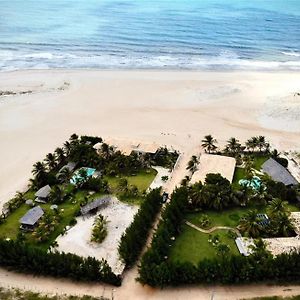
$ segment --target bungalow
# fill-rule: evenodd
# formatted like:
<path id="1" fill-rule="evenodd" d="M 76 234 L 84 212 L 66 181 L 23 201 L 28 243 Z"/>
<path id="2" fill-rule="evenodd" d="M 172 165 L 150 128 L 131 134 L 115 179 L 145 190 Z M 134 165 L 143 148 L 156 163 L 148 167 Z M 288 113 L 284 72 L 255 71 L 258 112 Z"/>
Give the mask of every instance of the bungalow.
<path id="1" fill-rule="evenodd" d="M 269 158 L 262 166 L 262 170 L 271 177 L 274 181 L 283 183 L 287 186 L 291 186 L 296 185 L 298 184 L 297 180 L 289 173 L 287 169 L 277 162 L 272 158 Z"/>
<path id="2" fill-rule="evenodd" d="M 36 192 L 35 195 L 37 198 L 35 200 L 36 202 L 45 203 L 47 201 L 47 197 L 48 198 L 51 191 L 51 187 L 48 185 L 47 185 L 43 187 Z"/>
<path id="3" fill-rule="evenodd" d="M 28 211 L 19 221 L 21 224 L 20 228 L 24 230 L 33 230 L 34 228 L 38 223 L 41 218 L 44 214 L 44 213 L 43 209 L 39 206 L 36 206 Z"/>
<path id="4" fill-rule="evenodd" d="M 107 205 L 111 198 L 112 197 L 101 197 L 103 198 L 99 198 L 81 207 L 81 214 L 84 215 L 89 214 L 87 213 L 92 213 L 98 210 L 99 208 Z"/>

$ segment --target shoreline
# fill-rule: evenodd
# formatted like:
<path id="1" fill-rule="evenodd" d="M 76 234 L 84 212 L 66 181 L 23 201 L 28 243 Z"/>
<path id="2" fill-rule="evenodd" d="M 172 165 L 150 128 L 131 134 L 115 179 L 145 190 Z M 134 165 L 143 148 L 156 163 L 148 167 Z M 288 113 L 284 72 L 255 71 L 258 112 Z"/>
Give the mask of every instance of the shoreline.
<path id="1" fill-rule="evenodd" d="M 300 68 L 298 69 L 263 69 L 222 69 L 215 68 L 217 69 L 192 69 L 184 68 L 180 69 L 174 68 L 175 69 L 162 67 L 163 68 L 100 68 L 96 67 L 94 68 L 90 67 L 80 68 L 67 68 L 51 68 L 39 69 L 29 68 L 10 70 L 0 70 L 0 74 L 8 73 L 9 74 L 13 73 L 26 72 L 59 72 L 59 73 L 64 72 L 68 73 L 79 72 L 124 72 L 122 73 L 131 72 L 139 72 L 146 73 L 150 72 L 151 73 L 155 72 L 168 73 L 222 73 L 226 74 L 231 73 L 238 73 L 236 72 L 245 73 L 290 73 L 294 74 L 300 73 Z"/>

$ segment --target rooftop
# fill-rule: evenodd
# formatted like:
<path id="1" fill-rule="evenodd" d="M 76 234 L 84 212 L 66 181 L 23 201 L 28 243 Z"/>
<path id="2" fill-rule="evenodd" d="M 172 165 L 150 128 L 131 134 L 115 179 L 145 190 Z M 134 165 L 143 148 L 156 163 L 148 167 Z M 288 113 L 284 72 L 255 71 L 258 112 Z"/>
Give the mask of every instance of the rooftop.
<path id="1" fill-rule="evenodd" d="M 83 215 L 88 213 L 93 210 L 102 206 L 108 204 L 111 198 L 110 196 L 106 196 L 104 197 L 98 198 L 95 200 L 89 203 L 82 207 L 81 208 L 81 212 Z"/>
<path id="2" fill-rule="evenodd" d="M 220 174 L 231 182 L 233 178 L 235 169 L 236 161 L 234 158 L 225 156 L 208 154 L 202 154 L 200 158 L 200 163 L 199 161 L 198 169 L 193 175 L 191 179 L 191 183 L 195 183 L 200 181 L 203 182 L 205 181 L 206 175 L 211 173 L 215 174 L 219 173 Z"/>
<path id="3" fill-rule="evenodd" d="M 36 197 L 41 198 L 47 198 L 49 196 L 51 189 L 52 188 L 48 185 L 45 186 L 38 190 L 35 194 Z"/>
<path id="4" fill-rule="evenodd" d="M 23 225 L 31 225 L 31 226 L 35 225 L 38 220 L 42 217 L 44 213 L 43 209 L 39 206 L 37 206 L 31 209 L 20 219 L 20 223 Z"/>
<path id="5" fill-rule="evenodd" d="M 286 185 L 294 185 L 298 184 L 298 183 L 294 177 L 289 173 L 287 169 L 274 160 L 275 159 L 269 158 L 262 166 L 262 170 L 271 177 L 274 181 L 281 182 Z"/>

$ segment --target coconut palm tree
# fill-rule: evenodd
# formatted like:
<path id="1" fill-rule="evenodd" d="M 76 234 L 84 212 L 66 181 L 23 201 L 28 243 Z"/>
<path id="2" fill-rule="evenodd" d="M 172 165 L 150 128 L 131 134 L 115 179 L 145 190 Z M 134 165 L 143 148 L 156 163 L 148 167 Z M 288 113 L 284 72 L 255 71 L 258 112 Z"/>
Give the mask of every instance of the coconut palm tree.
<path id="1" fill-rule="evenodd" d="M 79 139 L 78 135 L 74 133 L 74 134 L 71 135 L 69 139 L 69 142 L 72 144 L 76 144 L 79 140 Z"/>
<path id="2" fill-rule="evenodd" d="M 254 162 L 252 157 L 248 155 L 245 155 L 243 158 L 244 165 L 244 169 L 246 174 L 246 177 L 250 180 L 253 176 L 253 172 Z"/>
<path id="3" fill-rule="evenodd" d="M 72 146 L 70 142 L 68 141 L 66 141 L 63 146 L 63 148 L 64 152 L 67 157 L 69 156 L 72 149 Z"/>
<path id="4" fill-rule="evenodd" d="M 55 187 L 52 187 L 49 197 L 52 203 L 58 204 L 62 202 L 63 200 L 64 194 L 62 189 L 58 186 L 53 186 Z"/>
<path id="5" fill-rule="evenodd" d="M 195 208 L 199 207 L 201 204 L 201 191 L 203 186 L 201 182 L 198 182 L 191 186 L 189 190 L 189 202 L 192 207 Z"/>
<path id="6" fill-rule="evenodd" d="M 291 222 L 291 218 L 287 215 L 289 214 L 281 213 L 277 215 L 274 220 L 274 226 L 271 227 L 274 228 L 276 232 L 276 235 L 281 236 L 287 237 L 293 232 L 294 228 Z"/>
<path id="7" fill-rule="evenodd" d="M 72 172 L 67 168 L 63 168 L 60 173 L 59 172 L 58 178 L 60 182 L 66 182 L 71 178 L 72 174 Z"/>
<path id="8" fill-rule="evenodd" d="M 266 141 L 265 136 L 261 136 L 257 137 L 257 147 L 259 148 L 259 152 L 262 152 L 262 149 L 265 149 L 267 147 L 268 143 Z"/>
<path id="9" fill-rule="evenodd" d="M 66 157 L 65 158 L 65 153 L 63 149 L 64 148 L 57 147 L 59 148 L 56 148 L 54 152 L 55 152 L 56 160 L 57 164 L 60 164 L 64 162 Z"/>
<path id="10" fill-rule="evenodd" d="M 198 156 L 193 155 L 188 163 L 187 167 L 185 168 L 188 170 L 192 173 L 194 173 L 196 171 L 197 167 L 198 163 L 199 165 L 199 161 L 197 157 Z"/>
<path id="11" fill-rule="evenodd" d="M 277 215 L 281 214 L 285 214 L 289 215 L 290 213 L 287 207 L 288 203 L 288 202 L 278 198 L 275 198 L 268 204 L 267 209 L 268 216 L 271 218 L 275 218 Z"/>
<path id="12" fill-rule="evenodd" d="M 37 176 L 42 173 L 45 173 L 46 171 L 46 169 L 44 163 L 40 162 L 36 162 L 33 166 L 33 170 L 32 171 L 33 175 Z"/>
<path id="13" fill-rule="evenodd" d="M 241 147 L 241 143 L 240 145 L 239 140 L 233 137 L 232 137 L 227 141 L 226 150 L 227 151 L 232 154 L 236 154 L 240 151 Z"/>
<path id="14" fill-rule="evenodd" d="M 256 148 L 257 148 L 258 144 L 258 140 L 257 137 L 251 137 L 251 138 L 247 140 L 245 144 L 247 149 L 252 150 L 253 153 Z"/>
<path id="15" fill-rule="evenodd" d="M 262 225 L 261 227 L 260 221 L 257 215 L 257 211 L 255 210 L 251 210 L 246 214 L 245 214 L 243 218 L 240 221 L 239 226 L 238 224 L 238 229 L 242 232 L 247 236 L 250 236 L 254 238 L 259 237 L 260 234 L 262 230 Z"/>
<path id="16" fill-rule="evenodd" d="M 48 153 L 46 156 L 46 157 L 45 161 L 47 165 L 49 170 L 52 170 L 57 166 L 56 159 L 55 155 L 51 153 Z"/>
<path id="17" fill-rule="evenodd" d="M 216 150 L 217 148 L 217 146 L 215 145 L 217 142 L 217 140 L 211 135 L 206 135 L 202 141 L 200 142 L 202 142 L 202 146 L 205 150 L 206 151 L 209 153 L 211 153 L 211 152 Z"/>

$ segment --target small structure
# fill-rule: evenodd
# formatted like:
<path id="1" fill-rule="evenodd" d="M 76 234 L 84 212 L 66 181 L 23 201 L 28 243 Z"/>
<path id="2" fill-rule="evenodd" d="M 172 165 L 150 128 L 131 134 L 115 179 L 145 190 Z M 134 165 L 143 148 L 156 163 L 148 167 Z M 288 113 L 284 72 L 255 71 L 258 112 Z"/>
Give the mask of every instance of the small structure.
<path id="1" fill-rule="evenodd" d="M 73 172 L 76 167 L 77 164 L 74 162 L 70 162 L 64 166 L 60 169 L 56 175 L 56 178 L 60 178 L 59 177 L 64 170 L 66 169 L 70 171 L 71 172 Z"/>
<path id="2" fill-rule="evenodd" d="M 44 214 L 44 213 L 43 209 L 39 206 L 36 206 L 28 211 L 20 220 L 21 225 L 21 229 L 26 230 L 33 230 L 34 228 L 38 223 L 40 219 Z"/>
<path id="3" fill-rule="evenodd" d="M 106 206 L 109 202 L 111 198 L 112 197 L 107 196 L 106 197 L 98 198 L 91 202 L 83 206 L 80 210 L 82 215 L 87 215 L 88 213 L 92 213 L 97 211 L 100 207 L 102 207 Z"/>
<path id="4" fill-rule="evenodd" d="M 202 154 L 200 158 L 198 169 L 193 175 L 191 179 L 191 183 L 193 184 L 200 181 L 203 182 L 205 181 L 206 175 L 211 173 L 216 174 L 220 174 L 225 178 L 232 182 L 234 174 L 236 163 L 236 162 L 235 158 L 225 156 L 208 154 Z"/>
<path id="5" fill-rule="evenodd" d="M 46 203 L 47 199 L 48 198 L 51 191 L 51 187 L 48 185 L 47 185 L 43 187 L 36 192 L 35 195 L 37 198 L 36 197 L 35 201 L 41 203 Z"/>
<path id="6" fill-rule="evenodd" d="M 34 201 L 31 199 L 27 199 L 29 200 L 26 200 L 25 204 L 30 206 L 34 206 Z"/>
<path id="7" fill-rule="evenodd" d="M 253 252 L 254 242 L 252 238 L 238 237 L 235 240 L 235 242 L 240 253 L 241 254 L 244 256 L 248 256 Z"/>
<path id="8" fill-rule="evenodd" d="M 262 166 L 262 170 L 271 177 L 274 181 L 279 182 L 281 182 L 287 186 L 291 186 L 296 185 L 298 184 L 297 180 L 288 172 L 288 170 L 281 165 L 272 158 L 269 158 Z"/>
<path id="9" fill-rule="evenodd" d="M 259 221 L 258 223 L 262 226 L 264 227 L 270 224 L 270 222 L 269 217 L 265 214 L 257 214 L 257 217 Z"/>

